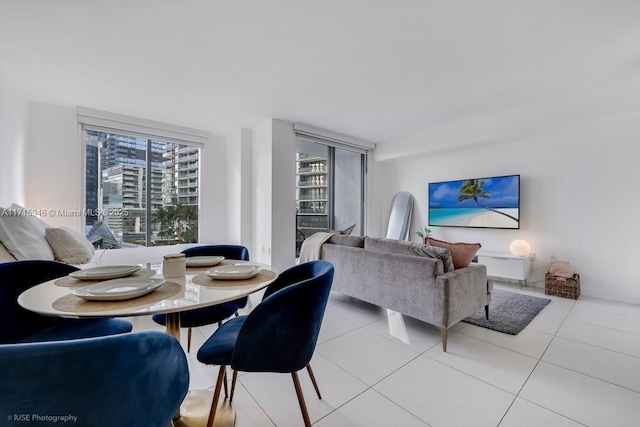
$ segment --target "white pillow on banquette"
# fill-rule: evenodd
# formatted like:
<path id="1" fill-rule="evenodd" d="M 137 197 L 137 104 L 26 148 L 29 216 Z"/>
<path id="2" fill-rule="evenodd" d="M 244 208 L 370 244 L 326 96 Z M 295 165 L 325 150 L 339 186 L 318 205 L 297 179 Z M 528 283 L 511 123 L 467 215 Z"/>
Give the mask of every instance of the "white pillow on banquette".
<path id="1" fill-rule="evenodd" d="M 59 228 L 47 228 L 45 236 L 57 259 L 70 264 L 82 264 L 90 261 L 95 250 L 93 246 L 86 238 L 75 231 L 67 227 Z"/>
<path id="2" fill-rule="evenodd" d="M 16 259 L 4 246 L 0 241 L 0 263 L 11 262 L 16 261 Z"/>
<path id="3" fill-rule="evenodd" d="M 54 254 L 45 237 L 45 228 L 39 219 L 35 217 L 26 215 L 26 211 L 19 205 L 14 204 L 8 209 L 0 208 L 0 241 L 13 256 L 18 260 L 23 260 L 27 259 L 36 260 L 54 260 Z"/>

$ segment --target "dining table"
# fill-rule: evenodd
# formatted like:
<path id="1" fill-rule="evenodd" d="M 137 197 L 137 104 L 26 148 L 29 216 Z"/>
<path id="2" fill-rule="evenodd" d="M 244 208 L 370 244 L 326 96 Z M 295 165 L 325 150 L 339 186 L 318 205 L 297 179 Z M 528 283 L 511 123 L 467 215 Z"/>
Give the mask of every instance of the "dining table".
<path id="1" fill-rule="evenodd" d="M 134 265 L 102 266 L 76 272 L 71 275 L 41 283 L 23 292 L 18 298 L 18 303 L 25 309 L 45 315 L 67 318 L 122 317 L 147 316 L 162 313 L 166 314 L 166 332 L 180 341 L 180 312 L 215 305 L 245 297 L 266 287 L 276 279 L 278 274 L 267 265 L 251 262 L 225 259 L 213 266 L 200 263 L 187 267 L 185 276 L 164 278 L 162 263 L 135 264 L 140 268 L 126 277 L 118 279 L 108 279 L 111 273 Z M 213 394 L 207 391 L 190 390 L 174 419 L 175 426 L 206 426 Z M 120 280 L 120 285 L 147 283 L 154 290 L 132 298 L 111 295 L 107 280 Z M 218 427 L 235 426 L 235 409 L 229 399 L 222 399 L 218 406 L 214 425 Z M 214 270 L 219 267 L 230 268 L 242 265 L 243 269 L 254 265 L 258 273 L 248 278 L 217 276 Z M 105 276 L 89 274 L 97 271 Z M 94 294 L 87 290 L 97 290 Z"/>

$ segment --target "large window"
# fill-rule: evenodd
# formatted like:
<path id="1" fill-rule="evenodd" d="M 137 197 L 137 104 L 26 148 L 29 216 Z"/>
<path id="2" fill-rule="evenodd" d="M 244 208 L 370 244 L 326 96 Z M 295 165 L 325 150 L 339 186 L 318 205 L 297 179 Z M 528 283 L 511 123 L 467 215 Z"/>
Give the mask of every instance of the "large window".
<path id="1" fill-rule="evenodd" d="M 116 248 L 132 246 L 147 246 L 197 242 L 198 233 L 199 177 L 199 147 L 192 145 L 133 134 L 83 126 L 83 133 L 85 144 L 85 187 L 86 233 L 88 239 L 100 248 Z"/>

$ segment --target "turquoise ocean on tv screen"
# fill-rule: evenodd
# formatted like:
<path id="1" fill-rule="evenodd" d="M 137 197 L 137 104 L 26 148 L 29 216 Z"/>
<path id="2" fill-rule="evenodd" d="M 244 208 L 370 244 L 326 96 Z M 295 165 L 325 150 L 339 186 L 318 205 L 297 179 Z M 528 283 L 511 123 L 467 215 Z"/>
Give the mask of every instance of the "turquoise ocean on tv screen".
<path id="1" fill-rule="evenodd" d="M 466 222 L 467 219 L 476 215 L 487 211 L 486 209 L 478 208 L 443 208 L 439 209 L 429 209 L 429 213 L 430 225 L 459 225 L 461 221 Z"/>

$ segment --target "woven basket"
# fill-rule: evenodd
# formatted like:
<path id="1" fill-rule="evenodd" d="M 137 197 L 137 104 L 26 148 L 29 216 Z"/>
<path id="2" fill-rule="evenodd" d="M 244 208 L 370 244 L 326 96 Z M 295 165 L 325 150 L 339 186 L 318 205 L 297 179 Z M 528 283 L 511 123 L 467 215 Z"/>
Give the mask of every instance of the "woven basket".
<path id="1" fill-rule="evenodd" d="M 580 278 L 579 274 L 574 274 L 573 278 L 568 278 L 552 275 L 546 272 L 545 279 L 545 294 L 550 295 L 573 299 L 577 299 L 580 295 Z"/>

